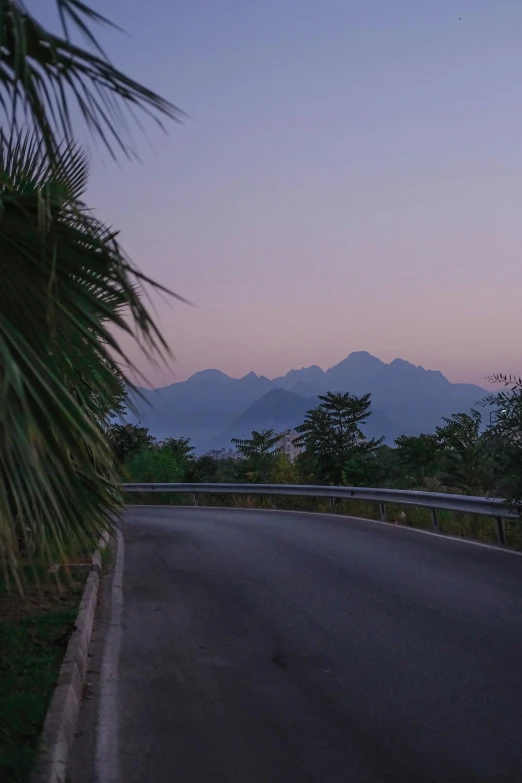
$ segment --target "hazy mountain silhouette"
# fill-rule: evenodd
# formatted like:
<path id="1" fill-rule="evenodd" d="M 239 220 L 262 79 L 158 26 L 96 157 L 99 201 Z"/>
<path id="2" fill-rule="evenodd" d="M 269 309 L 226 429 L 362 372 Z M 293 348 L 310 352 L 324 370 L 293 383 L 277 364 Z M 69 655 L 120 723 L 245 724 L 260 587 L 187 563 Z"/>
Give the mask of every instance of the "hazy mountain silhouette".
<path id="1" fill-rule="evenodd" d="M 318 365 L 295 370 L 273 380 L 252 372 L 237 380 L 215 369 L 198 372 L 186 381 L 170 385 L 154 391 L 141 390 L 147 403 L 136 401 L 137 415 L 129 413 L 128 421 L 140 420 L 157 438 L 189 436 L 199 452 L 211 442 L 213 447 L 228 446 L 231 425 L 238 427 L 255 422 L 251 429 L 283 429 L 298 424 L 317 396 L 328 391 L 347 391 L 359 395 L 370 392 L 372 396 L 372 431 L 382 414 L 382 427 L 387 427 L 391 433 L 416 434 L 433 431 L 443 417 L 458 412 L 467 412 L 486 393 L 481 387 L 468 384 L 452 384 L 438 371 L 428 370 L 397 358 L 388 365 L 367 352 L 356 352 L 325 372 Z M 293 393 L 294 397 L 266 394 L 277 389 Z M 241 431 L 230 437 L 245 437 L 250 433 Z M 384 430 L 371 435 L 388 435 Z M 259 400 L 259 408 L 250 407 Z"/>
<path id="2" fill-rule="evenodd" d="M 387 364 L 366 352 L 351 353 L 345 360 L 326 371 L 326 385 L 330 391 L 349 391 L 357 395 L 370 391 L 372 395 L 372 403 L 386 413 L 393 420 L 401 424 L 406 433 L 417 434 L 421 432 L 431 432 L 441 422 L 441 418 L 457 412 L 466 412 L 479 400 L 484 397 L 484 388 L 469 384 L 451 384 L 441 372 L 423 369 L 399 358 Z"/>
<path id="3" fill-rule="evenodd" d="M 277 432 L 282 432 L 288 429 L 293 429 L 304 421 L 306 412 L 320 403 L 317 397 L 306 398 L 281 388 L 271 390 L 257 400 L 224 430 L 211 439 L 201 447 L 204 451 L 224 447 L 230 447 L 232 438 L 249 438 L 253 430 L 272 429 Z M 372 414 L 363 426 L 363 431 L 368 438 L 384 436 L 390 445 L 402 432 L 402 428 L 394 423 L 384 414 L 372 406 Z"/>
<path id="4" fill-rule="evenodd" d="M 273 383 L 287 390 L 295 390 L 295 387 L 301 385 L 308 387 L 320 386 L 324 380 L 325 373 L 317 364 L 312 366 L 298 370 L 291 370 L 286 375 L 274 379 Z"/>
<path id="5" fill-rule="evenodd" d="M 129 413 L 128 420 L 139 421 L 150 429 L 151 433 L 157 438 L 172 437 L 190 437 L 196 446 L 211 437 L 229 424 L 238 414 L 272 387 L 272 381 L 252 372 L 240 379 L 233 379 L 217 370 L 198 372 L 186 381 L 173 384 L 153 391 L 140 389 L 146 400 L 145 404 L 134 398 L 133 402 L 137 408 L 137 415 Z"/>

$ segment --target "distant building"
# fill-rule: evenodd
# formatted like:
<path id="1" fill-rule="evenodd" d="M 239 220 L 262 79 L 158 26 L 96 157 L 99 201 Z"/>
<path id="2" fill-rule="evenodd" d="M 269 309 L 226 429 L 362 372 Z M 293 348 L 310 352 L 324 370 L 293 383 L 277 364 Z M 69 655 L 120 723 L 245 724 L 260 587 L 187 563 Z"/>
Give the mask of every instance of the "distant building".
<path id="1" fill-rule="evenodd" d="M 290 429 L 282 433 L 280 443 L 280 447 L 291 461 L 294 461 L 296 457 L 300 454 L 304 447 L 295 444 L 299 437 L 299 435 Z"/>
<path id="2" fill-rule="evenodd" d="M 232 449 L 220 448 L 222 449 L 215 449 L 211 450 L 203 455 L 214 459 L 219 461 L 229 459 L 233 459 L 237 460 L 242 458 L 241 453 Z"/>

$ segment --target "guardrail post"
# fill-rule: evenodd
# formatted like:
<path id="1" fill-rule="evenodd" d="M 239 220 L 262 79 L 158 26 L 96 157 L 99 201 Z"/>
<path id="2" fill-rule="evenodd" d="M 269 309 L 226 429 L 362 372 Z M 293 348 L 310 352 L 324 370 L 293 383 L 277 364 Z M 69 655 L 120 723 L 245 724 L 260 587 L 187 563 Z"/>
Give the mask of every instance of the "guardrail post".
<path id="1" fill-rule="evenodd" d="M 271 497 L 271 501 L 272 509 L 274 509 L 276 508 L 276 504 L 275 495 L 272 495 Z"/>
<path id="2" fill-rule="evenodd" d="M 380 516 L 380 520 L 382 521 L 386 521 L 386 510 L 385 503 L 382 501 L 379 502 Z"/>
<path id="3" fill-rule="evenodd" d="M 330 500 L 330 504 L 331 512 L 334 513 L 335 513 L 335 498 L 331 497 Z"/>
<path id="4" fill-rule="evenodd" d="M 194 492 L 193 495 L 193 504 L 194 506 L 198 506 L 198 493 Z"/>
<path id="5" fill-rule="evenodd" d="M 436 508 L 431 508 L 432 524 L 433 531 L 436 533 L 440 533 L 439 523 L 438 519 L 437 510 Z"/>
<path id="6" fill-rule="evenodd" d="M 494 520 L 496 521 L 497 537 L 498 544 L 505 547 L 505 534 L 503 522 L 503 518 L 498 517 Z"/>

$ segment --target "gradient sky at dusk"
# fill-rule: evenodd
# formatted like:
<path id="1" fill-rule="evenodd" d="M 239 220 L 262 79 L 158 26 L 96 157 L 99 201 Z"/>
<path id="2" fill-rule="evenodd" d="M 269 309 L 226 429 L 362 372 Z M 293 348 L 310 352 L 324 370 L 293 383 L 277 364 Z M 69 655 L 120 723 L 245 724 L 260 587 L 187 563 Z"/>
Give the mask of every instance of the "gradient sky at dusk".
<path id="1" fill-rule="evenodd" d="M 152 385 L 166 385 L 207 367 L 217 367 L 237 377 L 251 370 L 273 377 L 295 367 L 317 364 L 327 368 L 355 350 L 367 350 L 388 362 L 397 356 L 445 373 L 451 380 L 482 383 L 491 372 L 522 372 L 520 354 L 522 267 L 522 3 L 518 0 L 208 0 L 150 0 L 146 7 L 136 0 L 112 0 L 98 7 L 129 34 L 102 34 L 114 63 L 183 108 L 191 116 L 184 125 L 171 125 L 166 137 L 149 124 L 148 139 L 136 135 L 142 163 L 113 164 L 106 155 L 97 155 L 88 199 L 100 217 L 121 228 L 123 244 L 143 271 L 196 303 L 194 308 L 155 299 L 162 328 L 177 358 L 167 369 L 146 369 Z"/>

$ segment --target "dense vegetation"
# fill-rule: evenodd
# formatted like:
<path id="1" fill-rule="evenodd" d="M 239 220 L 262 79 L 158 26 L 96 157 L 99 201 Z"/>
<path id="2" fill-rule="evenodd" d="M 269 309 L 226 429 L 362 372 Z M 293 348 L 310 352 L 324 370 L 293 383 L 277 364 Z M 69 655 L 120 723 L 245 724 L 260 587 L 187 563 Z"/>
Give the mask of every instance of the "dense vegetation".
<path id="1" fill-rule="evenodd" d="M 292 462 L 281 448 L 280 435 L 271 430 L 253 433 L 250 439 L 234 440 L 239 458 L 215 459 L 208 455 L 195 457 L 187 439 L 169 439 L 158 444 L 143 427 L 127 424 L 114 425 L 109 429 L 114 451 L 118 454 L 120 476 L 123 481 L 310 484 L 383 487 L 508 498 L 518 511 L 522 504 L 522 386 L 521 380 L 498 376 L 492 379 L 505 385 L 505 389 L 484 399 L 481 409 L 455 414 L 444 421 L 433 433 L 398 437 L 393 447 L 383 444 L 381 439 L 367 439 L 364 434 L 364 425 L 371 413 L 370 395 L 329 394 L 319 398 L 319 405 L 309 411 L 298 431 L 303 450 Z M 496 523 L 489 518 L 439 511 L 439 525 L 443 532 L 496 542 Z M 388 521 L 429 529 L 433 522 L 428 508 L 387 504 Z M 258 507 L 270 507 L 271 499 L 267 497 L 227 496 L 199 495 L 199 504 Z M 326 499 L 277 496 L 277 506 L 287 510 L 330 511 L 330 503 Z M 348 500 L 337 502 L 335 508 L 338 513 L 379 519 L 379 504 L 370 501 Z M 189 495 L 170 494 L 132 495 L 129 502 L 191 503 Z M 522 531 L 519 522 L 504 522 L 506 544 L 522 549 Z"/>
<path id="2" fill-rule="evenodd" d="M 329 394 L 319 397 L 319 405 L 307 412 L 304 423 L 296 428 L 303 451 L 292 463 L 280 449 L 280 435 L 274 431 L 254 432 L 249 440 L 233 440 L 242 458 L 217 460 L 209 456 L 195 457 L 188 440 L 170 438 L 158 445 L 145 428 L 128 424 L 113 425 L 109 430 L 111 442 L 120 466 L 121 476 L 131 481 L 159 481 L 308 483 L 353 486 L 370 486 L 507 497 L 518 504 L 522 496 L 521 480 L 522 456 L 522 381 L 499 376 L 496 380 L 504 384 L 505 390 L 484 399 L 482 409 L 451 415 L 433 433 L 398 437 L 393 447 L 383 444 L 382 439 L 366 439 L 363 426 L 371 414 L 371 395 Z"/>

